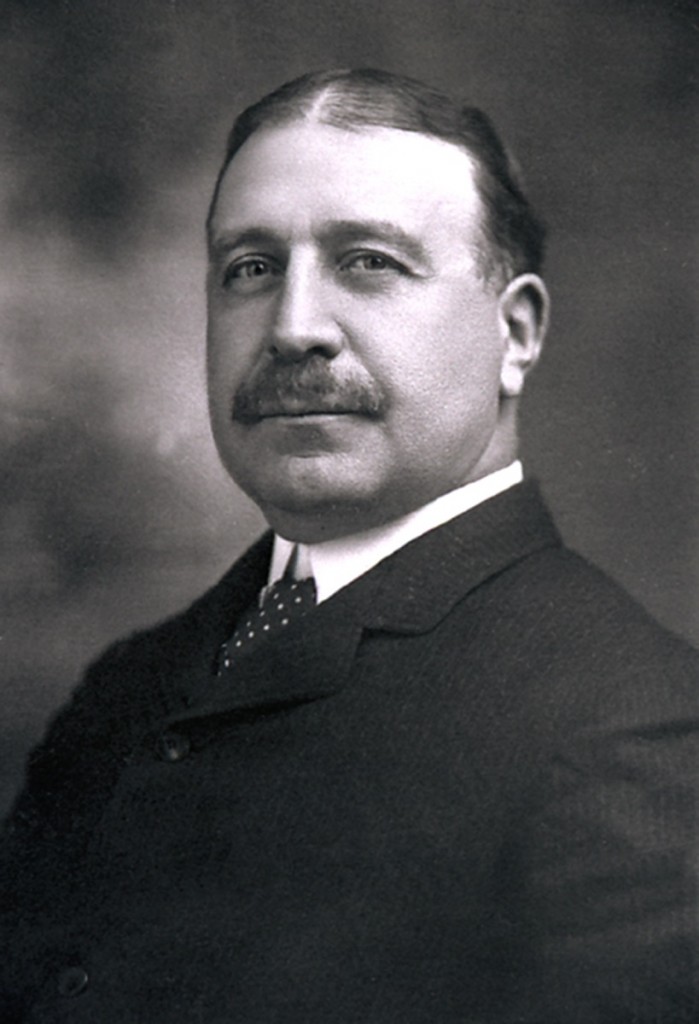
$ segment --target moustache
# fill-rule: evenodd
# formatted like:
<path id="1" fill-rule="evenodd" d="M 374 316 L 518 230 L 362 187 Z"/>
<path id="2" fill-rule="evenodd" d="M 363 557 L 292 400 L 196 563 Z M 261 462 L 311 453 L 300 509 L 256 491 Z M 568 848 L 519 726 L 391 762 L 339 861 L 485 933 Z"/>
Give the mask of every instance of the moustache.
<path id="1" fill-rule="evenodd" d="M 280 416 L 299 416 L 328 413 L 361 415 L 371 418 L 378 418 L 384 413 L 387 397 L 382 387 L 368 375 L 355 369 L 339 375 L 322 355 L 314 354 L 303 361 L 294 363 L 271 362 L 266 364 L 255 374 L 241 384 L 234 396 L 232 410 L 232 420 L 249 425 L 254 424 L 265 418 Z"/>

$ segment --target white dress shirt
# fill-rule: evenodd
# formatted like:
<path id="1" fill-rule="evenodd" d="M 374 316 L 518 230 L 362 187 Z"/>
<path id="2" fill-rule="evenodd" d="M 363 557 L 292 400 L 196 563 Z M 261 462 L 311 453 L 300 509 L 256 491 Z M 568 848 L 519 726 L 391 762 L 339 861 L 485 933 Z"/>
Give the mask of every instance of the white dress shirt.
<path id="1" fill-rule="evenodd" d="M 312 575 L 315 580 L 318 604 L 324 601 L 412 540 L 458 516 L 495 495 L 521 482 L 523 478 L 522 462 L 516 461 L 508 466 L 438 497 L 426 505 L 396 520 L 359 533 L 313 544 L 299 544 L 294 574 L 298 579 Z M 296 543 L 275 534 L 268 583 L 271 585 L 283 576 Z"/>

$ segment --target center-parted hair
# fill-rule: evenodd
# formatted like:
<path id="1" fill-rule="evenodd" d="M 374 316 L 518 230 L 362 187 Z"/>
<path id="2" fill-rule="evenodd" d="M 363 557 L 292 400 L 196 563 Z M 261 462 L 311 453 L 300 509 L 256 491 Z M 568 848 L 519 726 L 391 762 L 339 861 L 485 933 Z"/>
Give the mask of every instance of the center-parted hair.
<path id="1" fill-rule="evenodd" d="M 465 150 L 473 160 L 477 187 L 483 207 L 483 245 L 480 252 L 482 272 L 487 279 L 497 278 L 504 283 L 520 273 L 541 271 L 544 254 L 545 228 L 525 196 L 517 168 L 487 116 L 479 108 L 464 105 L 414 79 L 375 69 L 341 69 L 311 72 L 283 85 L 243 111 L 236 120 L 229 137 L 224 162 L 217 180 L 209 212 L 210 224 L 224 172 L 240 148 L 259 128 L 283 125 L 294 120 L 306 119 L 351 131 L 369 127 L 383 127 L 415 132 L 449 142 Z"/>

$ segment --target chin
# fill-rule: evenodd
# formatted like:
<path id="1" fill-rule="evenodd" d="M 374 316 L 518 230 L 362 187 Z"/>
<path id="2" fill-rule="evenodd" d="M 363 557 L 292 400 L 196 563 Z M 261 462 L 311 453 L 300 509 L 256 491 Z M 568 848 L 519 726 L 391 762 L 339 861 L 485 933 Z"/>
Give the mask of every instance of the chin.
<path id="1" fill-rule="evenodd" d="M 287 456 L 264 462 L 261 458 L 243 467 L 237 467 L 232 476 L 260 506 L 273 505 L 295 512 L 330 506 L 335 502 L 359 500 L 370 495 L 376 489 L 372 484 L 372 475 L 369 467 L 356 465 L 347 456 L 322 454 L 322 456 Z"/>
<path id="2" fill-rule="evenodd" d="M 366 496 L 360 494 L 356 489 L 342 485 L 332 486 L 328 484 L 312 486 L 300 486 L 296 484 L 285 484 L 281 481 L 277 481 L 274 486 L 248 493 L 267 515 L 267 510 L 278 510 L 279 514 L 301 517 L 331 516 L 341 509 L 348 509 L 356 515 L 366 502 Z"/>
<path id="3" fill-rule="evenodd" d="M 260 508 L 270 526 L 277 532 L 291 540 L 307 543 L 312 543 L 363 530 L 381 519 L 378 499 L 367 486 L 355 485 L 345 477 L 335 481 L 326 477 L 318 479 L 298 478 L 288 479 L 278 476 L 271 480 L 257 481 L 248 487 L 239 481 L 250 497 Z"/>

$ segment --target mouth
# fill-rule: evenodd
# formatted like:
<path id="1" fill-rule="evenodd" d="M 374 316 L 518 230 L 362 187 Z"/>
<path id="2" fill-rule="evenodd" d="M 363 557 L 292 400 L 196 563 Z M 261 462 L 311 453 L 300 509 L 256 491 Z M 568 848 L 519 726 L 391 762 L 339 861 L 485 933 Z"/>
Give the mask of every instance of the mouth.
<path id="1" fill-rule="evenodd" d="M 351 404 L 342 404 L 329 401 L 315 401 L 311 402 L 290 398 L 281 402 L 259 403 L 254 409 L 238 410 L 233 418 L 246 425 L 254 425 L 267 420 L 305 420 L 352 416 L 374 417 L 378 414 L 372 410 Z"/>
<path id="2" fill-rule="evenodd" d="M 261 411 L 258 417 L 259 420 L 272 419 L 301 419 L 336 416 L 359 415 L 359 410 L 339 407 L 335 408 L 319 407 L 310 406 L 306 407 L 273 409 L 268 411 Z"/>

